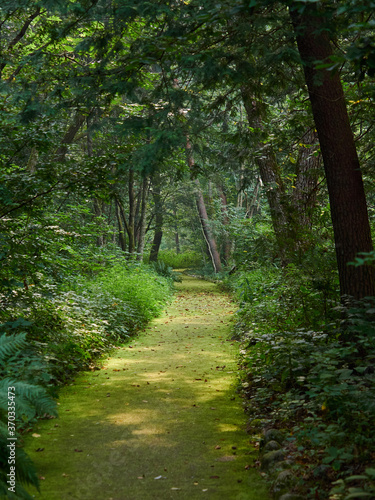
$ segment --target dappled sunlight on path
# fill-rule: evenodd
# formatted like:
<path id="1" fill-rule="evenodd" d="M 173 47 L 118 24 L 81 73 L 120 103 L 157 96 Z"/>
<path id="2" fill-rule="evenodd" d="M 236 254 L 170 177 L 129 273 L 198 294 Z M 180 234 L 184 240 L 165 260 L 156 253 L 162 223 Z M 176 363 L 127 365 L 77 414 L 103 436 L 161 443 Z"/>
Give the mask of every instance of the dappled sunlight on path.
<path id="1" fill-rule="evenodd" d="M 162 317 L 154 321 L 145 332 L 108 358 L 100 371 L 79 375 L 73 385 L 62 390 L 59 407 L 60 419 L 40 423 L 34 433 L 41 436 L 28 439 L 27 448 L 41 475 L 42 494 L 34 497 L 49 500 L 148 500 L 187 499 L 261 500 L 267 498 L 265 485 L 252 467 L 254 456 L 244 429 L 244 415 L 234 389 L 236 378 L 236 346 L 228 339 L 230 314 L 232 305 L 228 297 L 218 291 L 216 285 L 191 278 L 184 278 L 174 302 Z"/>

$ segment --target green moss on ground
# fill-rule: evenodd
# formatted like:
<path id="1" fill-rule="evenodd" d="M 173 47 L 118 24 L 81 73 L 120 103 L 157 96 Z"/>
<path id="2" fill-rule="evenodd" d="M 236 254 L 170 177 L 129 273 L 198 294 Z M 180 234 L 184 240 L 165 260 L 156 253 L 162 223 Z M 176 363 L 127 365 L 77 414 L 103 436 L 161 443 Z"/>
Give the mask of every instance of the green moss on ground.
<path id="1" fill-rule="evenodd" d="M 232 304 L 227 296 L 219 292 L 216 285 L 191 278 L 184 278 L 175 301 L 161 318 L 154 320 L 150 327 L 130 344 L 116 351 L 113 357 L 107 359 L 101 370 L 80 375 L 72 385 L 63 389 L 60 396 L 59 419 L 41 422 L 33 431 L 34 436 L 28 436 L 26 450 L 34 461 L 41 477 L 41 495 L 35 494 L 35 498 L 50 500 L 157 500 L 177 499 L 182 500 L 208 499 L 259 500 L 268 499 L 267 487 L 256 471 L 250 467 L 256 455 L 244 431 L 244 416 L 239 400 L 234 391 L 236 376 L 236 347 L 228 338 Z"/>

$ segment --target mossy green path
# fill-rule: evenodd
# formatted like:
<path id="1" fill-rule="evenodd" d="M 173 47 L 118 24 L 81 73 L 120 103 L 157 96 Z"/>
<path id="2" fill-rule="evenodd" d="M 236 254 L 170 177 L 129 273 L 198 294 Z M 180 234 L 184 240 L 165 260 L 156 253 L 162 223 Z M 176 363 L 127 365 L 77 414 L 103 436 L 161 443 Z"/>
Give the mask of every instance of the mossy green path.
<path id="1" fill-rule="evenodd" d="M 59 419 L 41 422 L 28 439 L 26 449 L 37 466 L 41 481 L 41 494 L 34 497 L 49 500 L 194 500 L 202 499 L 223 500 L 262 500 L 268 498 L 266 486 L 255 470 L 251 468 L 255 456 L 244 429 L 244 415 L 234 388 L 236 377 L 236 347 L 229 339 L 229 320 L 233 307 L 228 296 L 219 292 L 216 285 L 192 278 L 184 278 L 175 300 L 166 313 L 130 344 L 118 350 L 106 362 L 101 370 L 80 375 L 71 386 L 65 388 L 60 394 Z"/>

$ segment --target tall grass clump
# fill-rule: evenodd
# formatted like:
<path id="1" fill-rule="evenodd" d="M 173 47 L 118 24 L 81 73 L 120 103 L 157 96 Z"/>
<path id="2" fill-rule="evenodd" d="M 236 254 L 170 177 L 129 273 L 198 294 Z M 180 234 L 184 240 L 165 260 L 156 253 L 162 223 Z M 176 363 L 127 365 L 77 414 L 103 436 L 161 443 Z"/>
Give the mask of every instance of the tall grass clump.
<path id="1" fill-rule="evenodd" d="M 186 251 L 182 253 L 177 254 L 172 250 L 164 250 L 159 252 L 158 260 L 164 262 L 168 266 L 174 269 L 199 268 L 203 265 L 203 261 L 202 256 L 200 253 L 193 251 Z"/>
<path id="2" fill-rule="evenodd" d="M 87 283 L 88 291 L 93 297 L 97 297 L 101 294 L 108 294 L 115 299 L 127 304 L 133 311 L 141 325 L 145 324 L 154 317 L 159 315 L 172 295 L 173 291 L 173 279 L 161 276 L 149 267 L 138 265 L 131 268 L 117 264 L 109 270 L 92 281 Z"/>

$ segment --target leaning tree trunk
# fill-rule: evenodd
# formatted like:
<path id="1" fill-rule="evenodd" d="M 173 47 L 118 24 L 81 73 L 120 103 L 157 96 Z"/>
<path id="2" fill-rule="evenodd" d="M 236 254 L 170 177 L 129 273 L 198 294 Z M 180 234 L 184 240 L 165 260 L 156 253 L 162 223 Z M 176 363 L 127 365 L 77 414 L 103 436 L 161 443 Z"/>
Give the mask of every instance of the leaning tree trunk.
<path id="1" fill-rule="evenodd" d="M 373 248 L 362 176 L 339 74 L 335 72 L 316 68 L 316 61 L 330 62 L 332 54 L 331 44 L 327 31 L 322 29 L 324 18 L 319 16 L 316 6 L 306 6 L 303 15 L 294 9 L 289 10 L 295 30 L 298 48 L 303 63 L 304 71 L 314 118 L 320 142 L 328 188 L 338 267 L 341 294 L 358 298 L 375 295 L 375 270 L 369 266 L 355 267 L 347 264 L 360 252 L 371 252 Z"/>
<path id="2" fill-rule="evenodd" d="M 283 201 L 284 195 L 284 187 L 276 157 L 271 144 L 262 145 L 261 153 L 256 156 L 256 162 L 265 191 L 271 215 L 272 224 L 276 238 L 282 264 L 286 264 L 288 260 L 287 257 L 288 249 L 291 245 L 290 237 L 288 229 L 287 218 Z M 263 130 L 263 116 L 264 110 L 262 104 L 254 97 L 252 91 L 247 87 L 243 86 L 241 89 L 242 98 L 250 126 L 254 127 L 260 131 Z"/>
<path id="3" fill-rule="evenodd" d="M 217 247 L 216 241 L 212 233 L 211 229 L 209 225 L 209 221 L 205 204 L 203 194 L 201 190 L 199 180 L 196 178 L 194 182 L 196 186 L 195 192 L 196 204 L 201 224 L 202 230 L 213 265 L 215 274 L 216 273 L 220 272 L 222 268 L 220 257 Z M 188 165 L 191 171 L 193 170 L 195 162 L 192 154 L 192 150 L 190 142 L 187 137 L 187 142 L 186 147 L 187 153 Z"/>

